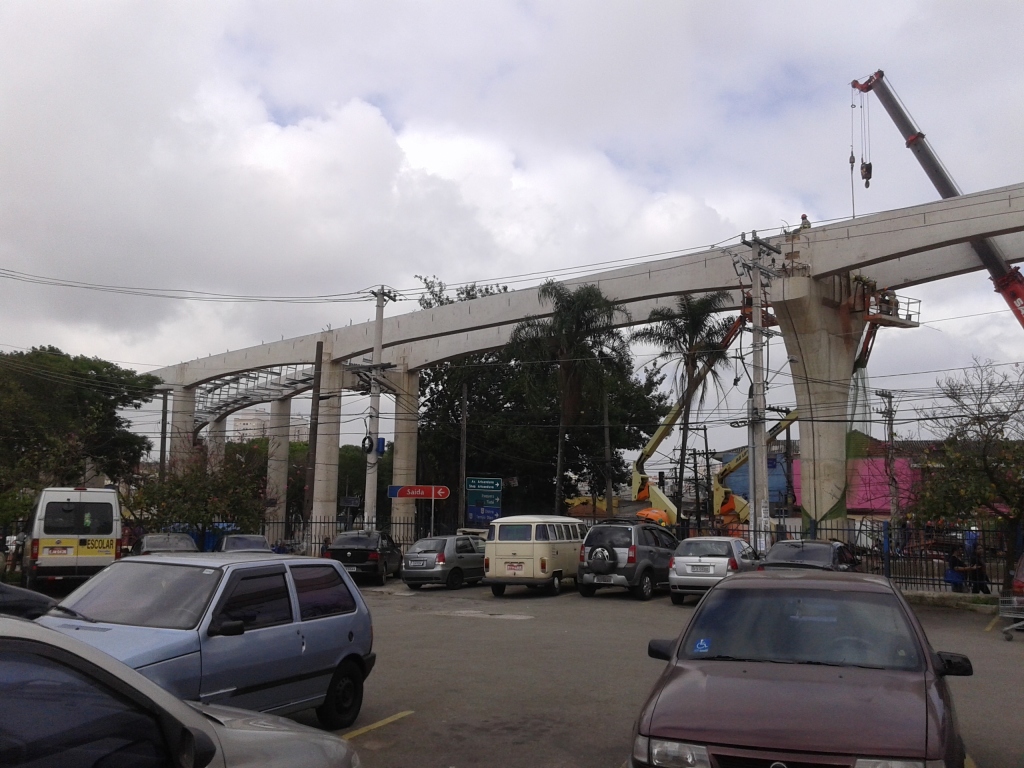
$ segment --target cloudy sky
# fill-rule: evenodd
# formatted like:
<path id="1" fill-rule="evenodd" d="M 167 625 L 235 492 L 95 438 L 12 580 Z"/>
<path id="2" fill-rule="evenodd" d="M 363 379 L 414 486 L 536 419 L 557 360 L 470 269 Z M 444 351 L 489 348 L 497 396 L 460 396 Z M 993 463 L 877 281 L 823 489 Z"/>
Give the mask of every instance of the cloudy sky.
<path id="1" fill-rule="evenodd" d="M 607 0 L 543 2 L 56 2 L 10 0 L 0 10 L 0 269 L 86 283 L 257 296 L 351 294 L 381 283 L 413 290 L 419 273 L 449 282 L 498 280 L 506 276 L 710 244 L 742 231 L 771 229 L 806 212 L 815 222 L 851 214 L 849 171 L 852 116 L 849 82 L 882 68 L 965 192 L 1024 180 L 1020 34 L 1024 5 L 1018 2 L 614 2 Z M 0 278 L 0 350 L 53 344 L 68 352 L 103 356 L 141 370 L 372 317 L 370 302 L 258 303 L 194 302 L 33 284 Z M 870 369 L 873 383 L 910 392 L 934 386 L 936 372 L 968 364 L 973 354 L 1005 363 L 1024 359 L 1024 336 L 982 273 L 912 289 L 924 301 L 922 329 L 881 333 Z M 870 135 L 875 178 L 869 191 L 857 186 L 857 213 L 919 204 L 937 197 L 881 108 L 874 104 Z"/>

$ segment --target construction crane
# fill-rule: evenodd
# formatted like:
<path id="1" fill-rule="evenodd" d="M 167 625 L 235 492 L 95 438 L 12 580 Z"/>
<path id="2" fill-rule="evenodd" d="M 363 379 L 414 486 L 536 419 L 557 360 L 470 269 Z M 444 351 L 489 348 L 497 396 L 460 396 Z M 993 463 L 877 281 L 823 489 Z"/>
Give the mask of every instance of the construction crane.
<path id="1" fill-rule="evenodd" d="M 959 197 L 962 193 L 932 150 L 923 133 L 919 130 L 889 86 L 881 69 L 862 82 L 855 80 L 851 82 L 852 87 L 862 93 L 874 93 L 905 139 L 907 148 L 911 149 L 925 172 L 943 199 Z M 1024 327 L 1024 278 L 1017 267 L 1011 267 L 998 245 L 993 240 L 983 239 L 970 242 L 971 246 L 990 275 L 996 291 L 1003 297 L 1019 322 Z"/>
<path id="2" fill-rule="evenodd" d="M 645 462 L 650 459 L 678 421 L 684 409 L 686 396 L 685 392 L 676 402 L 633 464 L 632 481 L 632 496 L 634 500 L 649 501 L 651 509 L 638 511 L 637 516 L 667 525 L 674 525 L 678 517 L 678 511 L 675 505 L 657 485 L 650 482 L 650 478 L 644 471 Z M 752 310 L 752 302 L 749 295 L 745 295 L 741 313 L 733 322 L 718 345 L 720 350 L 727 350 L 738 336 L 746 323 L 750 321 Z M 705 364 L 696 374 L 694 385 L 698 385 L 710 374 L 711 367 Z M 763 318 L 763 325 L 777 325 L 777 319 L 765 312 Z"/>

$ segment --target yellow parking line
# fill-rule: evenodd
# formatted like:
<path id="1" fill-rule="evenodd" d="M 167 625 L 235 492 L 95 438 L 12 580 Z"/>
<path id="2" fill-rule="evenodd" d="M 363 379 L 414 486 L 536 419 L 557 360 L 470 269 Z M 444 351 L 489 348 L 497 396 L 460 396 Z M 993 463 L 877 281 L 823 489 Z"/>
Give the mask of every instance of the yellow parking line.
<path id="1" fill-rule="evenodd" d="M 993 618 L 990 622 L 985 629 L 986 632 L 991 631 L 996 625 L 999 621 L 1000 617 L 996 616 L 998 617 Z"/>
<path id="2" fill-rule="evenodd" d="M 409 715 L 413 714 L 413 711 L 403 711 L 372 724 L 366 726 L 349 732 L 340 737 L 346 740 L 350 740 L 366 733 L 394 722 Z"/>
<path id="3" fill-rule="evenodd" d="M 965 763 L 965 768 L 977 768 L 976 763 L 968 756 L 966 756 Z"/>

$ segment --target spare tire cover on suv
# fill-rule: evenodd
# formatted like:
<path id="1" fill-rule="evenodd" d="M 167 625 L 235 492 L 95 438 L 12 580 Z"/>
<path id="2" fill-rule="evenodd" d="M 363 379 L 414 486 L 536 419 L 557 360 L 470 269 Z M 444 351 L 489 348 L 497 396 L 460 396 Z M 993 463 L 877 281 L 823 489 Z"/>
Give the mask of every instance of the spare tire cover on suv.
<path id="1" fill-rule="evenodd" d="M 617 563 L 616 555 L 612 547 L 605 545 L 598 545 L 590 548 L 587 558 L 590 568 L 593 573 L 602 575 L 611 573 L 615 570 Z"/>

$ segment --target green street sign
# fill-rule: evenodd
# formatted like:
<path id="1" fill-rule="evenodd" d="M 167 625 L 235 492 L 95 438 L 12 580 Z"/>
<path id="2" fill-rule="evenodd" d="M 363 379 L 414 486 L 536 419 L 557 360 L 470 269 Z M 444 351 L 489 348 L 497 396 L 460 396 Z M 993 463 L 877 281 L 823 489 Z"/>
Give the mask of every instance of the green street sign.
<path id="1" fill-rule="evenodd" d="M 502 478 L 467 478 L 466 480 L 466 489 L 469 491 L 496 491 L 500 493 L 502 489 Z"/>

